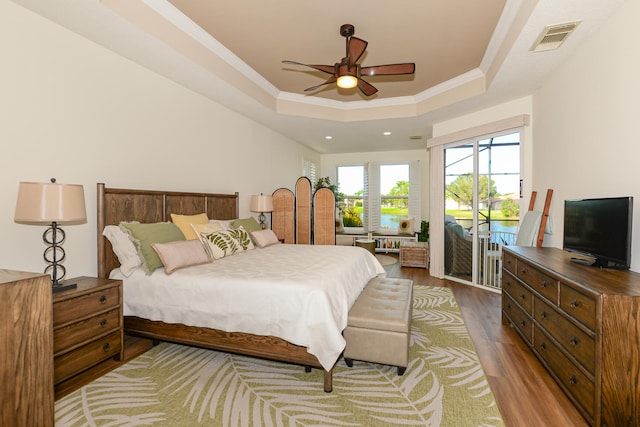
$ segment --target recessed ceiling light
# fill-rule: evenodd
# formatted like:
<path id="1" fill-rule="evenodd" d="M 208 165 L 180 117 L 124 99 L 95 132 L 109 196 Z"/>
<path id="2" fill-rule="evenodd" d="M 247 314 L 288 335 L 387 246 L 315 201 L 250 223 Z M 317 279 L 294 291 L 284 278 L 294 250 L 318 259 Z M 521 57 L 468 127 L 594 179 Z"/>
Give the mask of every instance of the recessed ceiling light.
<path id="1" fill-rule="evenodd" d="M 383 135 L 387 136 L 391 135 L 391 132 L 390 131 L 386 131 L 382 133 L 384 134 Z"/>
<path id="2" fill-rule="evenodd" d="M 325 137 L 326 140 L 331 140 L 332 138 L 332 136 L 328 135 L 326 136 Z"/>

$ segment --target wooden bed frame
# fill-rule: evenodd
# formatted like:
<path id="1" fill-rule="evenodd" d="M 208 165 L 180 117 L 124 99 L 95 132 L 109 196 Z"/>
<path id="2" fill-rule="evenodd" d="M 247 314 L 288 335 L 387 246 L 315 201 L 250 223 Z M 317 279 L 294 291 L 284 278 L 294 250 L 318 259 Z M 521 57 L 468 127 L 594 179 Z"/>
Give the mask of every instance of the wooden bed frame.
<path id="1" fill-rule="evenodd" d="M 146 223 L 169 221 L 171 213 L 190 215 L 206 212 L 209 218 L 222 220 L 238 218 L 239 203 L 238 194 L 222 194 L 106 188 L 104 183 L 97 183 L 97 230 L 98 276 L 105 279 L 111 270 L 118 267 L 119 263 L 108 240 L 101 234 L 106 225 L 116 225 L 123 221 L 138 221 Z M 124 328 L 126 333 L 158 340 L 173 342 L 303 365 L 308 373 L 312 367 L 324 369 L 324 392 L 332 392 L 332 370 L 325 370 L 316 357 L 308 353 L 305 347 L 295 345 L 283 339 L 271 336 L 261 336 L 245 333 L 224 331 L 180 324 L 171 324 L 134 317 L 126 316 L 124 320 Z"/>

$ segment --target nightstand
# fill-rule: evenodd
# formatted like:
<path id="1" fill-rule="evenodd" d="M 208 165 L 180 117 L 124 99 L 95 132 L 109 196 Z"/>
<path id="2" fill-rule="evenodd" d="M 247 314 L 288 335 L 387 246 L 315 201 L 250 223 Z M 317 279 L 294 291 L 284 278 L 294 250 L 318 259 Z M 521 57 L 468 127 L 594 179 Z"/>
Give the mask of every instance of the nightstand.
<path id="1" fill-rule="evenodd" d="M 415 267 L 428 268 L 429 256 L 429 249 L 428 242 L 402 241 L 400 245 L 400 263 L 402 267 Z"/>
<path id="2" fill-rule="evenodd" d="M 64 383 L 72 381 L 74 377 L 111 358 L 122 360 L 124 355 L 123 326 L 122 281 L 87 277 L 80 277 L 67 281 L 77 283 L 77 288 L 57 292 L 53 294 L 54 364 L 54 383 L 57 397 L 60 390 L 65 388 Z"/>

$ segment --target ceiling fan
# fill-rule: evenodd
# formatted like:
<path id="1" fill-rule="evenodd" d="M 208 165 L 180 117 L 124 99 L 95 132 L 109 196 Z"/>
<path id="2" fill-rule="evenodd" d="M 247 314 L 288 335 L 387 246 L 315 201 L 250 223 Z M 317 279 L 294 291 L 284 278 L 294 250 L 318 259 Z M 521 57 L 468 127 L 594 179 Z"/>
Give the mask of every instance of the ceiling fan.
<path id="1" fill-rule="evenodd" d="M 319 65 L 303 64 L 298 62 L 286 60 L 281 61 L 286 64 L 301 65 L 332 75 L 328 80 L 318 85 L 305 89 L 305 91 L 312 91 L 328 84 L 337 83 L 338 87 L 345 88 L 352 88 L 357 86 L 364 95 L 369 96 L 375 94 L 378 90 L 373 86 L 361 78 L 365 76 L 396 75 L 413 74 L 415 71 L 415 63 L 405 63 L 381 65 L 365 67 L 361 67 L 357 62 L 364 53 L 368 44 L 366 41 L 353 36 L 355 30 L 353 25 L 349 24 L 345 24 L 340 27 L 340 34 L 346 38 L 346 55 L 340 62 L 333 65 Z"/>

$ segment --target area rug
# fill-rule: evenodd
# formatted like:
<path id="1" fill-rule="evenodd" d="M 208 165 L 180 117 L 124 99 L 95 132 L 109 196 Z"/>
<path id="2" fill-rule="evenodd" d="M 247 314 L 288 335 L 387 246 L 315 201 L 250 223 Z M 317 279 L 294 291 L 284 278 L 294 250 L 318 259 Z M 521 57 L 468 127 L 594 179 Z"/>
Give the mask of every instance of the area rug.
<path id="1" fill-rule="evenodd" d="M 382 266 L 385 266 L 392 265 L 398 262 L 398 259 L 395 257 L 387 255 L 385 255 L 375 254 L 376 257 Z"/>
<path id="2" fill-rule="evenodd" d="M 56 402 L 55 408 L 56 426 L 368 426 L 500 426 L 504 425 L 465 324 L 450 289 L 415 285 L 410 359 L 410 363 L 404 375 L 399 377 L 395 367 L 356 361 L 349 369 L 341 359 L 334 368 L 333 393 L 323 392 L 322 372 L 316 368 L 308 374 L 299 366 L 172 344 L 162 343 L 125 365 Z"/>

